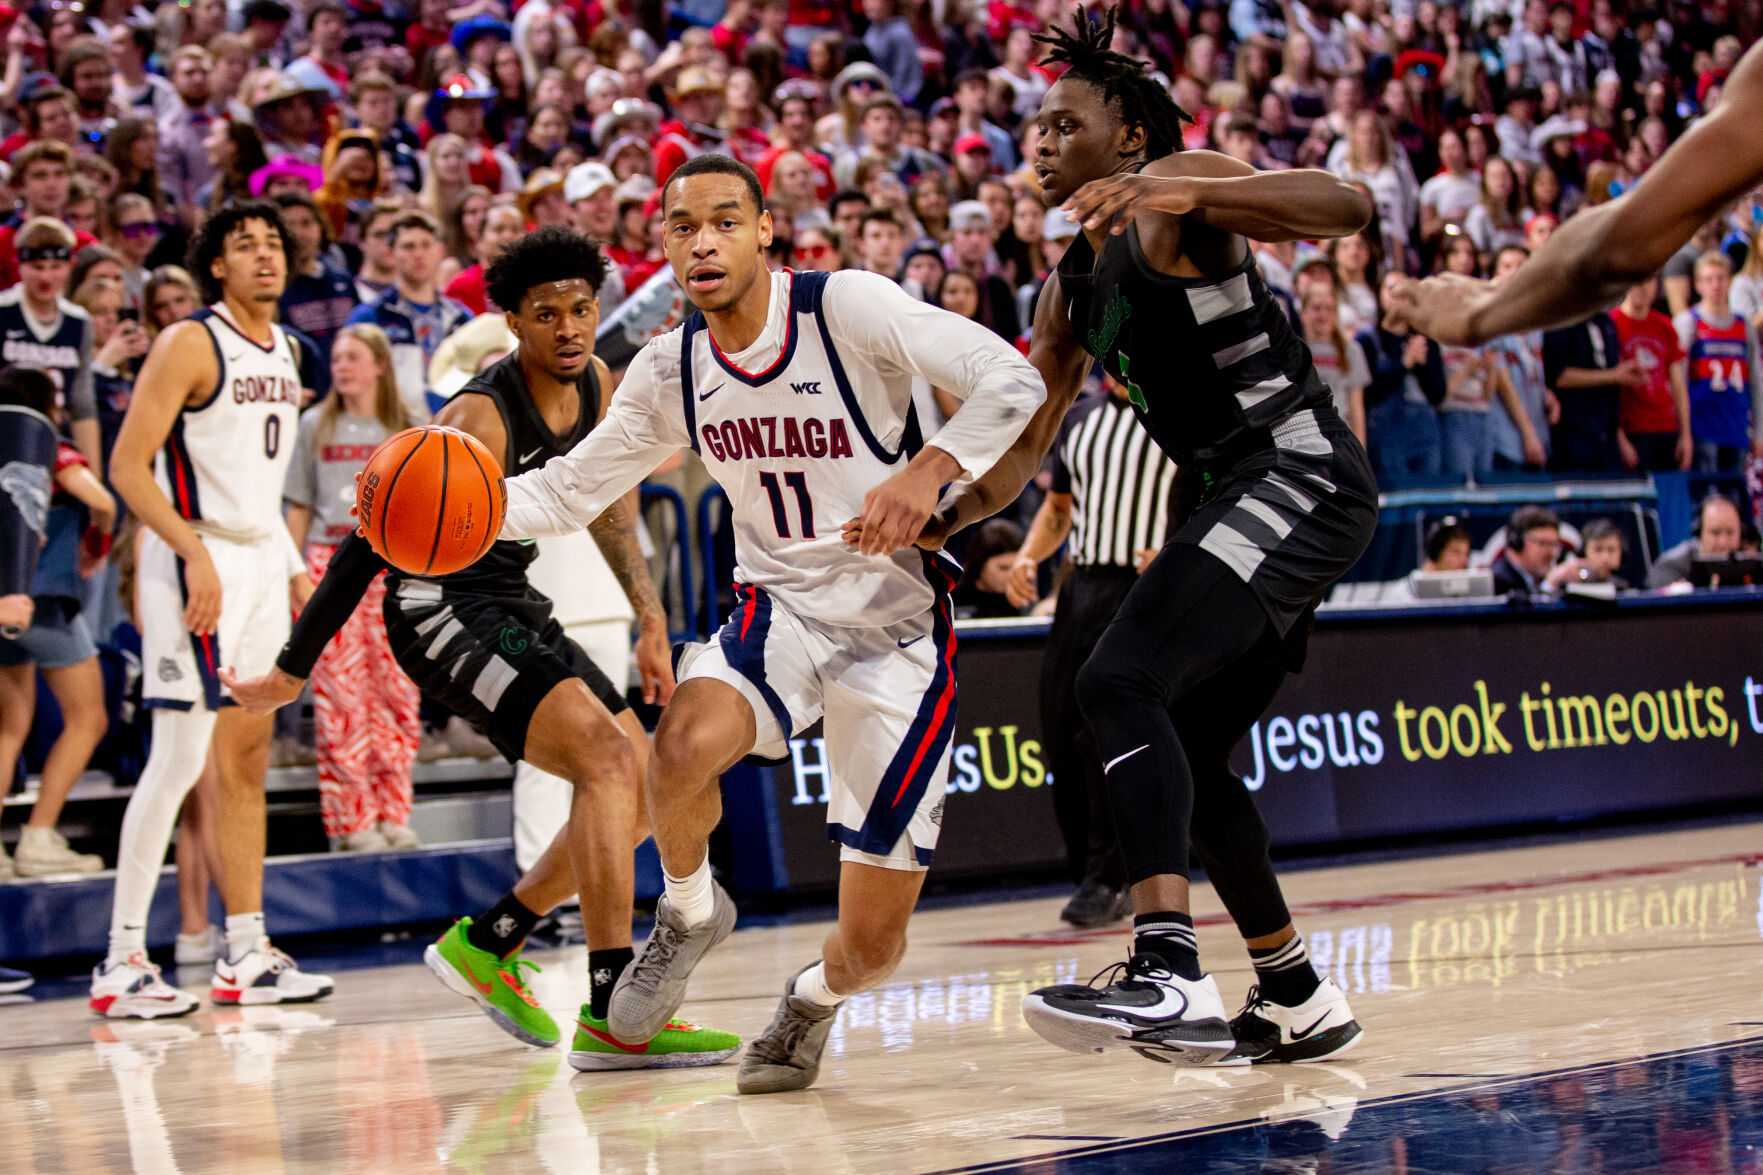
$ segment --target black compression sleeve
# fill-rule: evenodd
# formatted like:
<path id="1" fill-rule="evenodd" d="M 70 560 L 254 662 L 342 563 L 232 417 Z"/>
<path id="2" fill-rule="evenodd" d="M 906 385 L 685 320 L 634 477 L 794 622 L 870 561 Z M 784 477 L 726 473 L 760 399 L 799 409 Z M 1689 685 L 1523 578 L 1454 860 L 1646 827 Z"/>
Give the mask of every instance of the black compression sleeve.
<path id="1" fill-rule="evenodd" d="M 347 621 L 377 574 L 389 566 L 358 533 L 351 533 L 335 552 L 322 579 L 292 628 L 289 639 L 277 659 L 277 667 L 289 675 L 303 679 L 308 677 L 324 648 Z"/>

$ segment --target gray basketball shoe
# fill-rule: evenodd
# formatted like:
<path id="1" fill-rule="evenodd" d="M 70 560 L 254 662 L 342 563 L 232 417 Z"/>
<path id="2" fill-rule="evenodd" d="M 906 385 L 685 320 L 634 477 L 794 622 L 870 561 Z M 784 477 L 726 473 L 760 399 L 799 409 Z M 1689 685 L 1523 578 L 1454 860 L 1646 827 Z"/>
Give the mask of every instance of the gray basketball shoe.
<path id="1" fill-rule="evenodd" d="M 704 954 L 730 934 L 736 922 L 737 909 L 724 889 L 713 881 L 714 909 L 710 920 L 687 928 L 665 895 L 658 902 L 654 926 L 644 948 L 619 978 L 611 995 L 607 1015 L 608 1030 L 617 1038 L 626 1041 L 648 1041 L 664 1028 L 683 1003 L 689 976 Z"/>
<path id="2" fill-rule="evenodd" d="M 826 1007 L 792 994 L 796 977 L 791 977 L 770 1027 L 750 1043 L 742 1059 L 737 1078 L 737 1091 L 743 1094 L 762 1094 L 800 1090 L 812 1085 L 817 1078 L 822 1054 L 838 1011 L 837 1007 Z"/>

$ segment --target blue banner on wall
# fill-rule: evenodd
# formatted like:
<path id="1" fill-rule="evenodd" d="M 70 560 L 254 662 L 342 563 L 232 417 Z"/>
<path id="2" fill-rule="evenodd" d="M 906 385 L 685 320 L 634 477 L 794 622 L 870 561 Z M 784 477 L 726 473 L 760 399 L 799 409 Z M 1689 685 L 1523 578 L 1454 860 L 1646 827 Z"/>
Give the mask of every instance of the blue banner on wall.
<path id="1" fill-rule="evenodd" d="M 1672 601 L 1638 600 L 1598 613 L 1558 607 L 1516 613 L 1488 607 L 1369 617 L 1326 617 L 1318 623 L 1305 673 L 1289 679 L 1264 717 L 1237 748 L 1232 764 L 1253 793 L 1277 845 L 1316 844 L 1763 797 L 1763 593 L 1734 591 Z M 948 802 L 934 869 L 938 875 L 1000 874 L 1059 866 L 1065 856 L 1053 813 L 1036 693 L 1044 633 L 1019 627 L 1010 635 L 962 632 L 958 730 Z M 774 772 L 786 867 L 791 888 L 826 887 L 837 879 L 837 849 L 825 838 L 825 738 L 818 726 L 791 741 L 792 761 Z"/>

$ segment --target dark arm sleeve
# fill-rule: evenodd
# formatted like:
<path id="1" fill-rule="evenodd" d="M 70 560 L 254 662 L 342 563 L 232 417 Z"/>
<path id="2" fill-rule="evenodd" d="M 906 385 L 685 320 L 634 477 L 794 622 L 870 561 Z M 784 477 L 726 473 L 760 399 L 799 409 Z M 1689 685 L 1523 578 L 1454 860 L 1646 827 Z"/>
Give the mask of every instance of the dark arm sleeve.
<path id="1" fill-rule="evenodd" d="M 337 549 L 322 579 L 292 628 L 289 639 L 277 659 L 276 666 L 293 677 L 307 678 L 324 648 L 350 617 L 376 575 L 389 566 L 358 533 L 351 533 Z"/>

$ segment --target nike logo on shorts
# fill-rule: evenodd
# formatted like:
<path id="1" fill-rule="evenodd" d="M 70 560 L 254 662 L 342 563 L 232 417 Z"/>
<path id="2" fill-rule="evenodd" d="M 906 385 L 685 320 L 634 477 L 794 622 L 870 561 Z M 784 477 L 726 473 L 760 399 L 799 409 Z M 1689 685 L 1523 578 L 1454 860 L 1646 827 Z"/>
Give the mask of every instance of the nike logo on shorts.
<path id="1" fill-rule="evenodd" d="M 1146 744 L 1125 753 L 1109 761 L 1104 766 L 1104 773 L 1108 772 L 1115 766 L 1148 748 L 1150 744 Z"/>
<path id="2" fill-rule="evenodd" d="M 898 640 L 897 644 L 899 648 L 903 649 L 925 638 L 922 633 L 921 635 L 908 639 Z"/>

